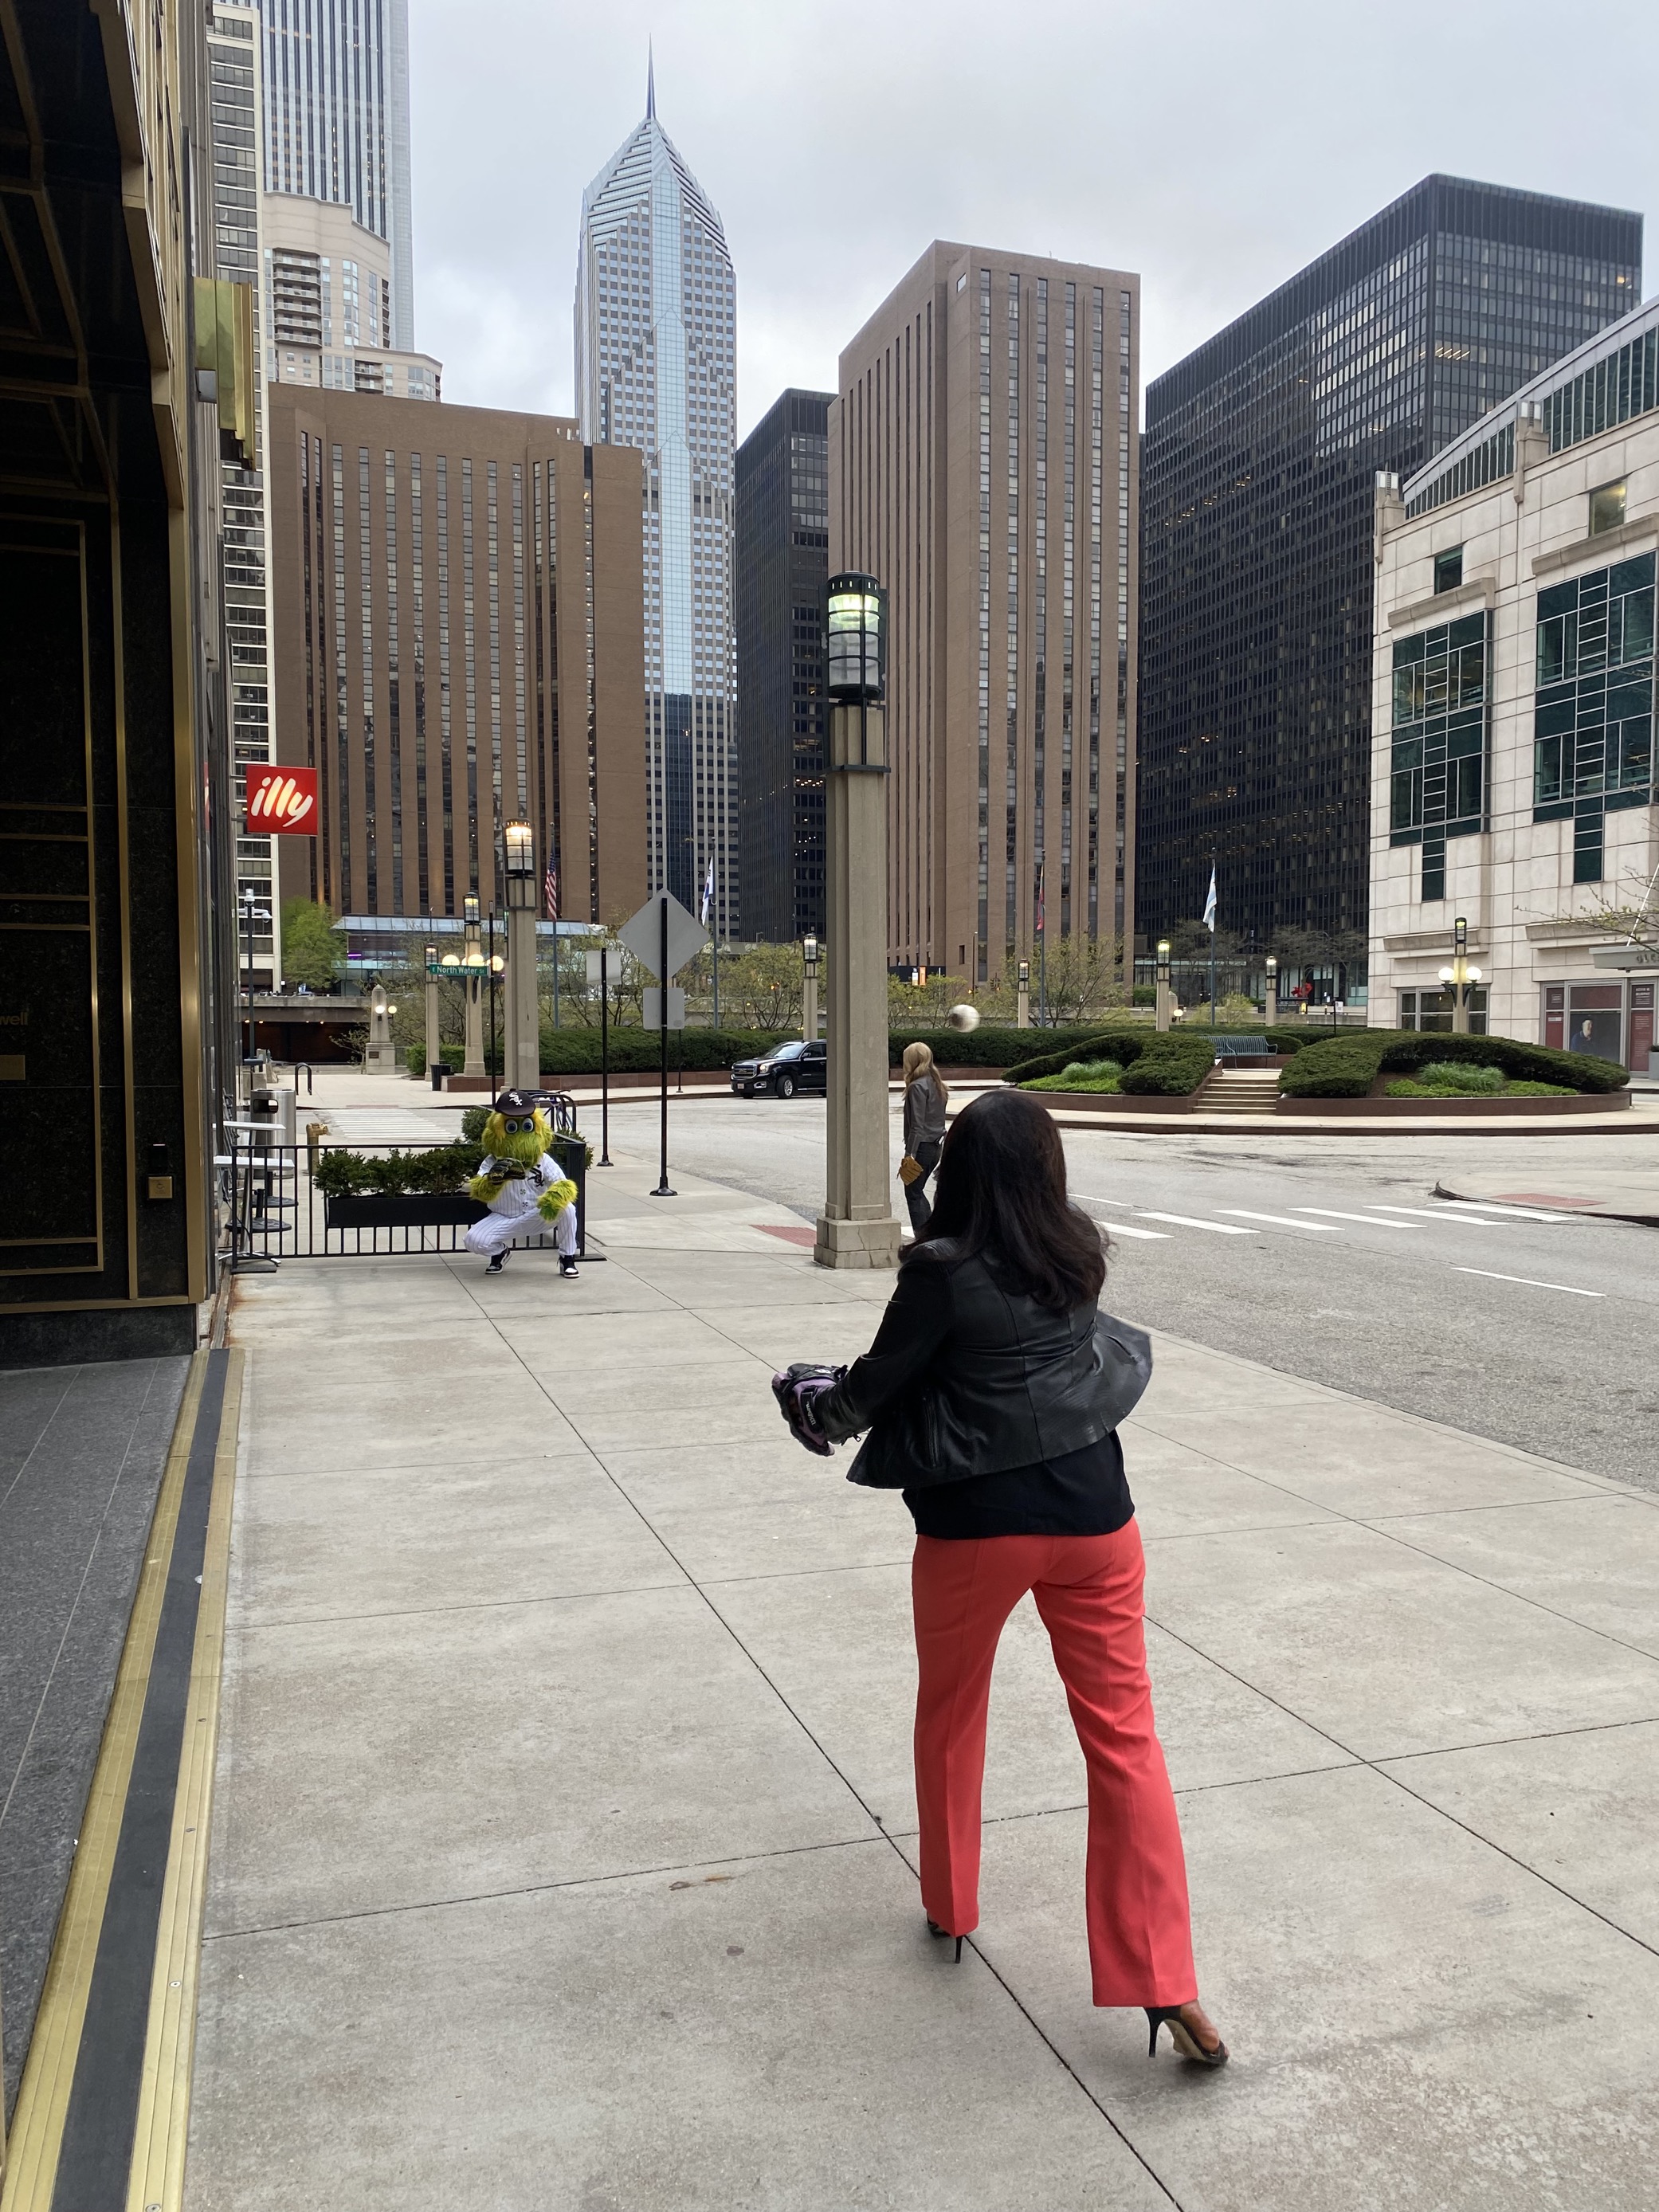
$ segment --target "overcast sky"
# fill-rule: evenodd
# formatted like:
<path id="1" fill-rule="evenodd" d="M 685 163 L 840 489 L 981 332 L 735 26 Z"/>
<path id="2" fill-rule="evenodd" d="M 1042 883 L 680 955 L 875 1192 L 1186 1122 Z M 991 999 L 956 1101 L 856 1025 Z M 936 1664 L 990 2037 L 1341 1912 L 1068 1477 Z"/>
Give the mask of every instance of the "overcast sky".
<path id="1" fill-rule="evenodd" d="M 647 39 L 655 39 L 658 117 L 721 214 L 737 271 L 740 435 L 788 385 L 834 389 L 838 350 L 933 237 L 1137 270 L 1144 280 L 1144 376 L 1168 366 L 1425 173 L 1440 171 L 1659 214 L 1658 12 L 1633 0 L 1432 0 L 1361 6 L 1350 0 L 889 0 L 838 7 L 787 0 L 410 0 L 417 344 L 443 361 L 445 398 L 461 404 L 573 411 L 571 305 L 581 191 L 644 113 Z M 1650 238 L 1644 291 L 1659 290 L 1659 244 Z"/>

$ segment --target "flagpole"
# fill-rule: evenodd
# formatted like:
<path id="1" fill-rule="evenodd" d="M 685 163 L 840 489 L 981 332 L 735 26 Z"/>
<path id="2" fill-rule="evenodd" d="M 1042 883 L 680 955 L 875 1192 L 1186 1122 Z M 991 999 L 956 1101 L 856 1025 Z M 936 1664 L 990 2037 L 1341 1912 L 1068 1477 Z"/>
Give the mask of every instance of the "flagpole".
<path id="1" fill-rule="evenodd" d="M 1217 884 L 1216 855 L 1212 850 L 1212 866 L 1207 917 L 1211 939 L 1210 963 L 1210 1006 L 1212 1034 L 1215 1032 L 1217 1016 L 1216 942 L 1216 894 Z"/>
<path id="2" fill-rule="evenodd" d="M 1045 860 L 1040 857 L 1037 863 L 1037 913 L 1036 921 L 1039 951 L 1039 1027 L 1047 1028 L 1046 962 L 1046 898 Z"/>

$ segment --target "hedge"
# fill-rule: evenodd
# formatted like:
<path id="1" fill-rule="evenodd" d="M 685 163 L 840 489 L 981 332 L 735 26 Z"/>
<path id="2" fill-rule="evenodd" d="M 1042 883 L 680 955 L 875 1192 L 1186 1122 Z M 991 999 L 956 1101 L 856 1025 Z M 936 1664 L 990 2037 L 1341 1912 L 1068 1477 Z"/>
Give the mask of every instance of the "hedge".
<path id="1" fill-rule="evenodd" d="M 974 1030 L 896 1029 L 890 1033 L 890 1066 L 898 1068 L 906 1046 L 915 1041 L 927 1043 L 939 1066 L 1009 1070 L 1031 1054 L 1041 1039 L 1049 1056 L 1060 1053 L 1057 1066 L 1079 1057 L 1078 1048 L 1091 1042 L 1100 1034 L 1097 1025 L 1059 1027 L 1040 1030 L 983 1024 Z"/>
<path id="2" fill-rule="evenodd" d="M 1074 1047 L 1062 1052 L 1050 1052 L 1009 1068 L 1005 1079 L 1016 1085 L 1063 1073 L 1067 1066 L 1083 1060 L 1114 1059 L 1124 1068 L 1117 1087 L 1124 1094 L 1188 1096 L 1199 1087 L 1214 1063 L 1213 1047 L 1210 1036 L 1140 1029 L 1096 1033 L 1085 1041 L 1086 1049 Z"/>
<path id="3" fill-rule="evenodd" d="M 1505 1075 L 1524 1080 L 1563 1085 L 1582 1093 L 1609 1093 L 1627 1085 L 1627 1070 L 1609 1061 L 1499 1037 L 1416 1031 L 1369 1030 L 1345 1033 L 1307 1048 L 1280 1074 L 1280 1091 L 1288 1097 L 1366 1097 L 1379 1073 L 1407 1074 L 1430 1062 L 1457 1060 L 1499 1068 Z"/>

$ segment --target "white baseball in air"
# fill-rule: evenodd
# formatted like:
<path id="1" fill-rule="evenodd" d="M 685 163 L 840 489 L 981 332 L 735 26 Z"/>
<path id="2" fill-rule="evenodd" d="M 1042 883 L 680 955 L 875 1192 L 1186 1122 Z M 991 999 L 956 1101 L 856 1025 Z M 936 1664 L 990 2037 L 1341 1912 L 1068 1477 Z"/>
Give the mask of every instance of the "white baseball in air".
<path id="1" fill-rule="evenodd" d="M 948 1024 L 953 1030 L 963 1032 L 972 1031 L 979 1025 L 980 1015 L 977 1009 L 971 1005 L 963 1003 L 952 1007 L 946 1017 Z"/>

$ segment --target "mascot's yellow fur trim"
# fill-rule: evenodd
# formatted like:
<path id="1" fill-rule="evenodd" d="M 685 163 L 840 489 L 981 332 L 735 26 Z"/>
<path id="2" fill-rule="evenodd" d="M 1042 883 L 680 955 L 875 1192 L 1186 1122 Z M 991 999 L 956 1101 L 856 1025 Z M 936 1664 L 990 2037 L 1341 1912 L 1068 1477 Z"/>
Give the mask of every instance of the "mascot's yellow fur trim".
<path id="1" fill-rule="evenodd" d="M 507 1162 L 526 1168 L 534 1168 L 551 1148 L 552 1129 L 545 1110 L 537 1107 L 532 1112 L 507 1115 L 497 1110 L 489 1115 L 482 1136 L 487 1156 L 496 1164 Z M 537 1209 L 544 1219 L 553 1222 L 576 1197 L 576 1187 L 573 1181 L 564 1177 L 549 1187 L 538 1199 Z M 476 1201 L 488 1205 L 500 1192 L 507 1175 L 500 1170 L 475 1176 L 466 1185 L 467 1194 Z"/>

